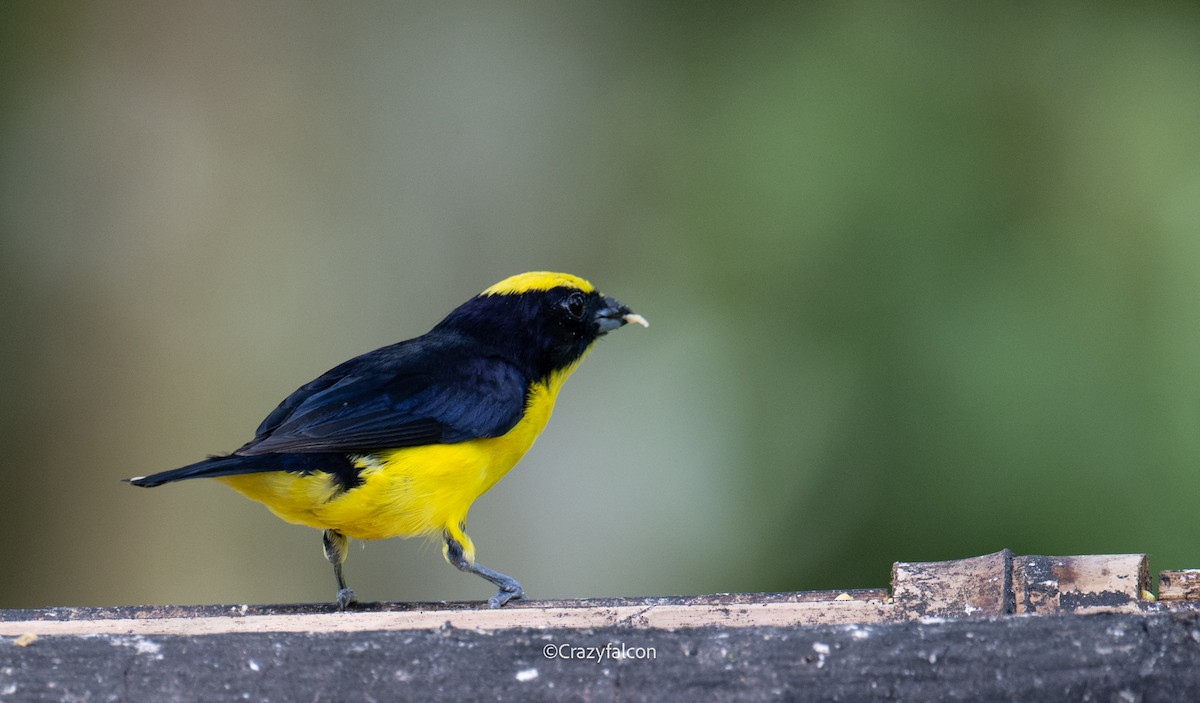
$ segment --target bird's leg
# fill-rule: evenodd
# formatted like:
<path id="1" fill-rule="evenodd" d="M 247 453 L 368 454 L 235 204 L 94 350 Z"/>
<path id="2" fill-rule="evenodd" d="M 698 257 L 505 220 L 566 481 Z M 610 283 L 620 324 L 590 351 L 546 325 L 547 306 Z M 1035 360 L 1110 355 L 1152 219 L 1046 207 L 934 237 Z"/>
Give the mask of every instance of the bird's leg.
<path id="1" fill-rule="evenodd" d="M 519 583 L 514 578 L 492 570 L 476 562 L 467 559 L 463 546 L 456 538 L 447 534 L 445 554 L 446 560 L 461 571 L 473 573 L 487 580 L 498 587 L 498 591 L 488 601 L 489 607 L 498 608 L 515 599 L 520 599 L 525 596 Z"/>
<path id="2" fill-rule="evenodd" d="M 343 574 L 342 565 L 347 555 L 347 538 L 337 530 L 328 529 L 323 532 L 323 544 L 325 556 L 333 566 L 338 586 L 336 605 L 339 611 L 344 611 L 351 604 L 357 602 L 357 598 L 352 590 L 347 587 Z"/>

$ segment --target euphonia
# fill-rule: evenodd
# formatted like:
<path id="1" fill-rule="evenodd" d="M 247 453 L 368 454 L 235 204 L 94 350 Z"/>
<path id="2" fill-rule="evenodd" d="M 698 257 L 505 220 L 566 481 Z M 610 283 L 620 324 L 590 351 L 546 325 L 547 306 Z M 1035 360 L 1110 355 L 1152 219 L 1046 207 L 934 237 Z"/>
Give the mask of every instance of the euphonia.
<path id="1" fill-rule="evenodd" d="M 261 422 L 253 439 L 230 454 L 128 481 L 144 488 L 189 478 L 214 478 L 264 505 L 283 520 L 323 530 L 323 548 L 337 579 L 336 605 L 340 611 L 357 600 L 342 574 L 349 538 L 368 540 L 394 537 L 441 536 L 444 559 L 460 570 L 477 574 L 499 588 L 488 602 L 493 609 L 524 596 L 517 580 L 479 564 L 464 525 L 470 505 L 515 466 L 545 427 L 562 384 L 599 337 L 630 322 L 648 326 L 646 320 L 615 299 L 601 295 L 587 280 L 566 273 L 530 272 L 508 277 L 457 307 L 427 334 L 374 350 L 343 363 L 293 392 Z"/>

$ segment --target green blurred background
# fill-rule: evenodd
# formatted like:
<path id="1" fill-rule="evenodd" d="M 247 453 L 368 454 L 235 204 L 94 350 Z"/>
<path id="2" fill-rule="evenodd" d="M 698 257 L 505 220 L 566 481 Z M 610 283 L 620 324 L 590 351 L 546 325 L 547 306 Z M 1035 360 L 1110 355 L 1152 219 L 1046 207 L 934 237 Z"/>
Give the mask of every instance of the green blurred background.
<path id="1" fill-rule="evenodd" d="M 236 448 L 286 393 L 349 356 L 424 332 L 454 306 L 508 274 L 544 267 L 581 274 L 648 317 L 653 327 L 611 334 L 565 388 L 548 431 L 517 469 L 475 505 L 469 524 L 483 563 L 519 577 L 533 598 L 886 586 L 891 561 L 963 558 L 1008 547 L 1025 554 L 1149 552 L 1153 569 L 1200 567 L 1200 10 L 1190 2 L 1149 6 L 843 3 L 730 6 L 686 3 L 221 3 L 6 2 L 0 10 L 0 443 L 0 606 L 323 601 L 335 590 L 316 530 L 286 524 L 213 481 L 137 490 L 118 481 Z M 484 599 L 491 587 L 444 564 L 437 546 L 392 539 L 352 550 L 346 573 L 363 600 Z"/>

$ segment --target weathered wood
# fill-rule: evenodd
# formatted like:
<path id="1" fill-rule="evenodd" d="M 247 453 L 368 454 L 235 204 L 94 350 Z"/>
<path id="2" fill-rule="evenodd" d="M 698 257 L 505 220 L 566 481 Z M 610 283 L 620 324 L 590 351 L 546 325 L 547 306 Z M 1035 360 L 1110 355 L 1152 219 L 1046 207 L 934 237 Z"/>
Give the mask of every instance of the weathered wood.
<path id="1" fill-rule="evenodd" d="M 991 701 L 1200 701 L 1200 625 L 1195 614 L 1125 614 L 1066 617 L 1017 617 L 918 621 L 857 626 L 770 627 L 663 630 L 617 627 L 581 630 L 507 630 L 487 633 L 453 628 L 412 631 L 297 633 L 241 633 L 216 636 L 141 636 L 41 637 L 24 648 L 0 638 L 0 700 L 39 701 L 86 700 L 155 701 L 521 700 L 568 701 L 898 700 Z"/>
<path id="2" fill-rule="evenodd" d="M 961 700 L 1200 700 L 1200 571 L 1163 572 L 1161 601 L 1149 595 L 1145 556 L 1014 557 L 1008 550 L 966 560 L 894 564 L 892 589 L 770 594 L 724 594 L 684 597 L 518 602 L 494 611 L 475 603 L 376 603 L 338 614 L 330 605 L 67 608 L 0 612 L 0 700 L 206 700 L 244 698 L 267 700 L 473 699 L 550 700 L 875 700 L 881 698 Z"/>
<path id="3" fill-rule="evenodd" d="M 781 603 L 764 602 L 730 606 L 665 605 L 555 608 L 534 602 L 523 608 L 454 610 L 377 611 L 295 615 L 261 615 L 238 617 L 201 617 L 51 621 L 46 620 L 0 623 L 0 636 L 29 633 L 43 635 L 113 634 L 158 635 L 195 635 L 256 632 L 347 632 L 425 630 L 447 627 L 484 631 L 515 629 L 573 629 L 615 627 L 632 627 L 644 629 L 676 629 L 690 627 L 739 627 L 784 626 L 885 621 L 891 613 L 881 601 L 849 601 Z"/>
<path id="4" fill-rule="evenodd" d="M 106 609 L 101 610 L 57 609 L 42 611 L 0 611 L 0 636 L 28 633 L 43 635 L 95 634 L 192 635 L 243 632 L 339 632 L 386 630 L 419 630 L 446 627 L 486 631 L 517 628 L 547 628 L 632 627 L 668 629 L 711 626 L 738 627 L 877 622 L 891 618 L 893 612 L 885 602 L 886 592 L 879 590 L 777 594 L 729 594 L 684 598 L 600 599 L 569 601 L 519 601 L 500 609 L 490 609 L 479 603 L 363 604 L 345 613 L 336 612 L 331 605 L 254 607 L 244 606 L 214 606 Z"/>
<path id="5" fill-rule="evenodd" d="M 895 614 L 895 619 L 923 617 L 975 617 L 1003 615 L 1012 611 L 1011 567 L 1012 555 L 1007 549 L 993 554 L 955 561 L 912 563 L 899 562 L 893 565 L 892 576 L 894 605 L 899 612 Z"/>
<path id="6" fill-rule="evenodd" d="M 244 632 L 341 632 L 387 630 L 422 630 L 446 626 L 475 630 L 631 627 L 667 629 L 694 627 L 776 627 L 894 622 L 923 617 L 988 617 L 1017 613 L 1108 612 L 1145 610 L 1156 605 L 1144 597 L 1147 579 L 1143 555 L 1102 555 L 1067 557 L 1014 557 L 1007 550 L 975 558 L 945 562 L 897 563 L 893 568 L 892 596 L 882 590 L 865 590 L 770 594 L 719 594 L 710 596 L 560 601 L 518 601 L 499 611 L 481 608 L 478 603 L 364 604 L 349 613 L 333 613 L 331 605 L 124 608 L 110 609 L 56 609 L 0 612 L 0 636 L 89 634 L 192 635 Z"/>
<path id="7" fill-rule="evenodd" d="M 1088 555 L 1063 557 L 1032 556 L 1016 557 L 1012 560 L 1015 612 L 1049 614 L 1063 612 L 1136 611 L 1142 608 L 1149 599 L 1142 597 L 1150 591 L 1146 555 Z"/>
<path id="8" fill-rule="evenodd" d="M 1186 570 L 1161 571 L 1159 579 L 1159 592 L 1158 599 L 1169 604 L 1174 601 L 1200 601 L 1200 569 L 1188 569 Z"/>

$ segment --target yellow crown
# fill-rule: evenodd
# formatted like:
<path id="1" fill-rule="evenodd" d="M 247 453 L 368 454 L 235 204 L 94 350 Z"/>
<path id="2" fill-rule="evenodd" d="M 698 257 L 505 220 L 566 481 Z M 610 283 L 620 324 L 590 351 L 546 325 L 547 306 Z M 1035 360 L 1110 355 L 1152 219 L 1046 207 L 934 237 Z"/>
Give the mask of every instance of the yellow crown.
<path id="1" fill-rule="evenodd" d="M 494 295 L 513 294 L 534 291 L 543 291 L 558 287 L 576 288 L 586 293 L 596 290 L 593 285 L 584 279 L 570 274 L 554 272 L 538 271 L 523 273 L 508 277 L 483 291 L 482 295 Z"/>

